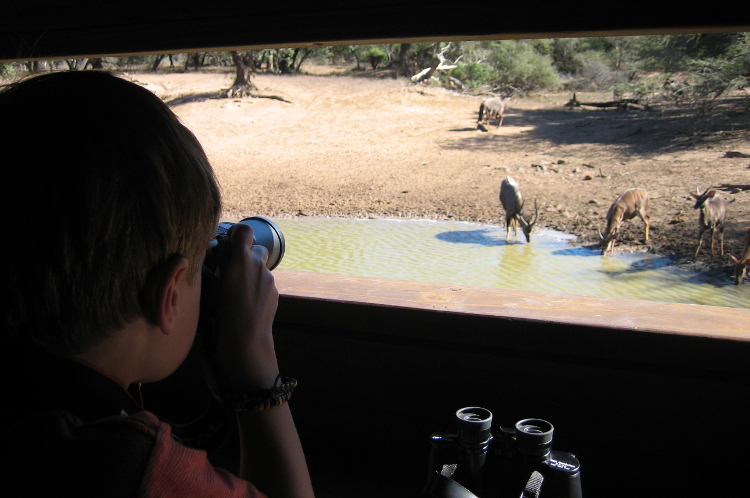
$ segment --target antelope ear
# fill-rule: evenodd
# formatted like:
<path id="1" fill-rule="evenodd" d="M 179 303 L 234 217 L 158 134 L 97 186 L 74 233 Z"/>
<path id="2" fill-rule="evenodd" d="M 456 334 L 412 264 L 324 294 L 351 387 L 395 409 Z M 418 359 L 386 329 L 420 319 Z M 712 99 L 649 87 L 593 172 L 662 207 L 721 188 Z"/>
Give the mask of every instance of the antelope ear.
<path id="1" fill-rule="evenodd" d="M 741 263 L 740 262 L 736 257 L 730 254 L 729 253 L 730 258 L 737 264 Z"/>
<path id="2" fill-rule="evenodd" d="M 715 196 L 716 195 L 716 191 L 711 190 L 713 191 L 708 192 L 708 197 L 712 197 L 711 198 Z"/>
<path id="3" fill-rule="evenodd" d="M 691 192 L 690 195 L 694 198 L 696 199 L 700 197 L 700 195 L 696 193 Z"/>

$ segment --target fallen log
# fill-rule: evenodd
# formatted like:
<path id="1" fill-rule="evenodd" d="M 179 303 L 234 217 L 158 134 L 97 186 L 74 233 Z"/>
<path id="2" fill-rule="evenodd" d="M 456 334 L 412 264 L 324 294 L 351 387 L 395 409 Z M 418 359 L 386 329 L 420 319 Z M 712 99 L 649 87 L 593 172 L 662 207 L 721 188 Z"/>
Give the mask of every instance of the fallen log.
<path id="1" fill-rule="evenodd" d="M 643 110 L 646 106 L 639 104 L 638 99 L 626 98 L 604 102 L 579 102 L 575 93 L 574 93 L 571 99 L 564 105 L 568 107 L 574 107 L 587 106 L 601 108 L 619 108 L 624 109 L 633 108 Z"/>

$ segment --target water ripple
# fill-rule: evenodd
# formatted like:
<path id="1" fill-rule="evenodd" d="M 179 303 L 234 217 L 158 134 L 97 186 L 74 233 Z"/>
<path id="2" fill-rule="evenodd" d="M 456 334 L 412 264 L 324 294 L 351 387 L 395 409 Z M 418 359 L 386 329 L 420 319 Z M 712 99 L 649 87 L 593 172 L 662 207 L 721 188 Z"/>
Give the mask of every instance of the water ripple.
<path id="1" fill-rule="evenodd" d="M 730 268 L 720 272 L 690 273 L 674 267 L 669 258 L 643 253 L 602 256 L 596 247 L 574 247 L 569 243 L 574 237 L 554 231 L 534 231 L 529 245 L 520 231 L 516 237 L 511 233 L 506 243 L 504 228 L 470 223 L 423 220 L 363 220 L 327 219 L 275 220 L 284 233 L 287 244 L 286 255 L 279 268 L 337 274 L 367 276 L 464 285 L 546 291 L 574 294 L 750 308 L 750 285 L 734 286 Z"/>

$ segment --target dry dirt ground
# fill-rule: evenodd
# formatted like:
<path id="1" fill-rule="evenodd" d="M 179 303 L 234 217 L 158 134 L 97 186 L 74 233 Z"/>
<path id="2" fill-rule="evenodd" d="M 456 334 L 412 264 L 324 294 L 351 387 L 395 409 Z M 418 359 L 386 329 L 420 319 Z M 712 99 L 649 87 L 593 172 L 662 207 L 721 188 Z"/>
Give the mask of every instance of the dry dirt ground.
<path id="1" fill-rule="evenodd" d="M 394 217 L 467 220 L 503 226 L 503 212 L 498 197 L 500 183 L 507 175 L 517 179 L 529 206 L 538 201 L 539 225 L 579 235 L 578 244 L 596 244 L 610 204 L 624 191 L 637 186 L 650 191 L 651 240 L 644 244 L 642 223 L 637 219 L 625 223 L 617 251 L 649 251 L 674 258 L 674 263 L 698 269 L 730 272 L 729 256 L 711 258 L 706 248 L 695 261 L 699 216 L 688 193 L 714 186 L 728 199 L 725 251 L 738 255 L 743 234 L 750 228 L 750 157 L 741 157 L 750 153 L 750 110 L 742 94 L 723 100 L 709 116 L 701 117 L 688 106 L 668 106 L 649 111 L 564 107 L 570 94 L 548 94 L 513 100 L 502 127 L 483 132 L 476 129 L 477 111 L 482 98 L 428 86 L 415 86 L 404 80 L 307 74 L 291 76 L 257 75 L 254 80 L 260 94 L 282 97 L 290 102 L 270 98 L 216 99 L 217 92 L 232 85 L 232 72 L 125 75 L 161 96 L 203 143 L 222 183 L 227 218 L 258 214 L 274 217 L 332 216 L 382 218 Z M 608 100 L 608 95 L 578 95 L 579 101 Z"/>

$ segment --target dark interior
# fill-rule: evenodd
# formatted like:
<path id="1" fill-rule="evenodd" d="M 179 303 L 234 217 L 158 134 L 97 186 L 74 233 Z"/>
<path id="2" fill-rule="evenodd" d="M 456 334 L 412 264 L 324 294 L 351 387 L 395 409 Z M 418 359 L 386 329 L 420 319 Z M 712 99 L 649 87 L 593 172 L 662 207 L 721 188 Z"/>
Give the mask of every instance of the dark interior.
<path id="1" fill-rule="evenodd" d="M 544 418 L 555 426 L 554 448 L 574 453 L 580 460 L 584 496 L 706 496 L 721 492 L 743 494 L 744 452 L 750 438 L 746 435 L 748 383 L 746 367 L 750 343 L 686 335 L 651 333 L 502 317 L 474 316 L 410 308 L 384 307 L 352 302 L 321 301 L 284 296 L 276 320 L 277 349 L 284 367 L 303 380 L 294 407 L 317 490 L 323 496 L 417 496 L 426 479 L 431 433 L 455 432 L 454 411 L 465 406 L 479 406 L 492 410 L 496 423 L 507 427 L 524 418 Z M 739 322 L 736 329 L 747 331 Z"/>
<path id="2" fill-rule="evenodd" d="M 301 380 L 292 404 L 318 496 L 417 496 L 426 478 L 430 434 L 454 429 L 454 411 L 465 406 L 482 406 L 492 411 L 497 422 L 508 426 L 523 418 L 544 418 L 555 426 L 555 448 L 575 453 L 581 461 L 584 496 L 746 496 L 750 384 L 750 311 L 624 302 L 610 309 L 609 301 L 601 300 L 606 319 L 586 321 L 587 308 L 527 292 L 527 299 L 540 301 L 539 310 L 521 314 L 486 311 L 503 305 L 503 291 L 495 292 L 476 308 L 434 306 L 387 289 L 381 281 L 335 279 L 322 275 L 301 277 L 279 274 L 282 294 L 275 331 L 282 370 Z M 228 1 L 145 7 L 137 2 L 118 2 L 112 7 L 86 2 L 26 2 L 4 7 L 0 22 L 0 60 L 8 60 L 276 46 L 387 41 L 732 31 L 748 31 L 750 10 L 725 3 L 657 1 L 625 4 L 592 2 L 384 1 L 360 3 L 324 0 L 316 2 L 257 3 Z M 559 302 L 563 312 L 552 316 L 543 308 Z M 375 301 L 369 297 L 380 290 L 392 297 Z M 289 289 L 300 284 L 304 292 Z"/>

